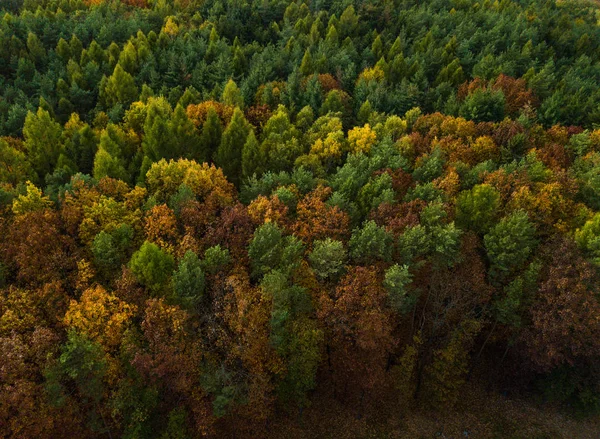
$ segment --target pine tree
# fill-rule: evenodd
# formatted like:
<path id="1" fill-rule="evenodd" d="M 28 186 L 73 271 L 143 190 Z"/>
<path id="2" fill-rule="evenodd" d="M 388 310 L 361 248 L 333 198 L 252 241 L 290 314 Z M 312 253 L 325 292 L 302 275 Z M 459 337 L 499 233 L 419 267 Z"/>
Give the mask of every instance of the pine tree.
<path id="1" fill-rule="evenodd" d="M 52 173 L 59 157 L 61 149 L 61 143 L 62 129 L 60 125 L 51 118 L 49 112 L 39 108 L 36 114 L 29 112 L 26 117 L 23 131 L 25 139 L 25 146 L 30 163 L 41 181 L 48 174 Z"/>
<path id="2" fill-rule="evenodd" d="M 111 125 L 101 134 L 99 147 L 94 159 L 93 170 L 93 174 L 94 178 L 99 179 L 106 177 L 116 178 L 127 181 L 129 177 L 126 170 L 125 162 L 123 158 L 122 146 L 117 139 L 118 135 L 117 131 L 113 129 L 114 125 Z"/>
<path id="3" fill-rule="evenodd" d="M 199 155 L 201 151 L 200 138 L 196 134 L 194 126 L 188 117 L 184 109 L 181 105 L 177 105 L 171 119 L 169 126 L 169 131 L 173 138 L 173 149 L 170 155 L 174 158 L 178 158 L 185 157 L 193 159 Z"/>
<path id="4" fill-rule="evenodd" d="M 120 104 L 127 108 L 138 96 L 138 89 L 132 76 L 128 73 L 117 63 L 112 75 L 105 81 L 105 86 L 101 94 L 103 98 L 105 106 L 109 108 L 117 104 Z"/>
<path id="5" fill-rule="evenodd" d="M 300 67 L 300 71 L 302 75 L 307 76 L 313 73 L 314 69 L 314 63 L 311 55 L 309 49 L 307 49 L 303 57 Z"/>
<path id="6" fill-rule="evenodd" d="M 243 178 L 247 178 L 251 177 L 255 174 L 259 174 L 262 162 L 260 151 L 260 147 L 253 130 L 251 130 L 242 149 L 242 174 Z"/>
<path id="7" fill-rule="evenodd" d="M 220 145 L 215 156 L 215 161 L 218 166 L 222 168 L 229 181 L 237 185 L 241 182 L 242 172 L 242 152 L 251 127 L 245 118 L 243 112 L 237 107 L 234 112 L 230 122 L 223 134 Z"/>
<path id="8" fill-rule="evenodd" d="M 243 98 L 237 85 L 231 78 L 225 86 L 222 95 L 222 100 L 223 104 L 232 106 L 237 107 L 243 108 L 244 104 Z"/>
<path id="9" fill-rule="evenodd" d="M 197 159 L 198 161 L 203 162 L 210 160 L 213 156 L 220 144 L 222 133 L 222 125 L 216 110 L 211 106 L 207 112 L 207 116 L 202 128 L 202 133 L 200 142 L 201 144 L 201 153 Z"/>
<path id="10" fill-rule="evenodd" d="M 144 153 L 153 161 L 157 161 L 163 158 L 173 158 L 174 154 L 173 152 L 175 140 L 171 128 L 170 121 L 172 110 L 166 99 L 162 98 L 149 100 L 144 127 L 144 138 L 142 144 Z"/>

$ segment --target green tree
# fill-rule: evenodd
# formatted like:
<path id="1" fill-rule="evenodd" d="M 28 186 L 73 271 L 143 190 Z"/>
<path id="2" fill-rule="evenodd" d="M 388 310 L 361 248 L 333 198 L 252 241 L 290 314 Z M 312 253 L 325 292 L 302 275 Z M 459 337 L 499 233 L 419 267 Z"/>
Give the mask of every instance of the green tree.
<path id="1" fill-rule="evenodd" d="M 206 249 L 203 260 L 201 262 L 203 271 L 210 275 L 214 275 L 228 265 L 231 261 L 231 257 L 228 249 L 224 248 L 218 245 Z"/>
<path id="2" fill-rule="evenodd" d="M 243 108 L 244 104 L 243 97 L 236 83 L 231 79 L 230 79 L 225 86 L 223 91 L 221 100 L 223 104 L 241 108 Z"/>
<path id="3" fill-rule="evenodd" d="M 172 136 L 172 150 L 171 157 L 178 158 L 186 157 L 192 159 L 198 157 L 201 153 L 201 147 L 200 138 L 196 133 L 194 125 L 187 115 L 184 107 L 178 104 L 175 109 L 171 118 L 168 131 Z"/>
<path id="4" fill-rule="evenodd" d="M 61 126 L 51 118 L 48 112 L 38 107 L 37 113 L 28 112 L 23 129 L 25 140 L 24 144 L 28 158 L 32 166 L 38 177 L 38 181 L 43 180 L 47 174 L 51 174 L 57 163 L 61 150 L 62 146 L 61 142 L 62 130 Z"/>
<path id="5" fill-rule="evenodd" d="M 62 346 L 60 355 L 56 362 L 45 370 L 46 389 L 52 402 L 60 406 L 69 403 L 68 396 L 76 396 L 83 406 L 91 405 L 93 411 L 89 415 L 97 415 L 96 409 L 103 396 L 105 384 L 104 380 L 107 370 L 107 361 L 101 346 L 72 329 L 68 334 L 66 343 Z"/>
<path id="6" fill-rule="evenodd" d="M 393 249 L 393 238 L 391 234 L 386 231 L 384 227 L 380 227 L 373 221 L 366 221 L 362 227 L 354 230 L 349 242 L 350 255 L 353 260 L 360 264 L 371 264 L 379 260 L 387 262 L 391 261 Z"/>
<path id="7" fill-rule="evenodd" d="M 94 159 L 93 174 L 96 179 L 100 179 L 104 177 L 108 177 L 115 178 L 127 181 L 129 180 L 126 163 L 124 159 L 125 151 L 125 135 L 119 127 L 110 123 L 105 130 L 101 134 L 99 147 Z"/>
<path id="8" fill-rule="evenodd" d="M 8 183 L 15 186 L 19 183 L 31 178 L 31 167 L 27 160 L 26 155 L 22 152 L 8 144 L 4 139 L 0 139 L 0 183 Z"/>
<path id="9" fill-rule="evenodd" d="M 250 130 L 242 150 L 242 158 L 241 162 L 242 172 L 242 176 L 246 179 L 251 177 L 255 174 L 260 174 L 260 170 L 262 169 L 262 161 L 260 147 L 253 130 Z"/>
<path id="10" fill-rule="evenodd" d="M 407 287 L 412 282 L 412 277 L 409 271 L 409 267 L 406 265 L 401 266 L 397 264 L 393 264 L 385 273 L 383 285 L 388 293 L 389 301 L 393 309 L 403 314 L 410 312 L 414 305 L 417 297 L 413 294 L 412 295 Z"/>
<path id="11" fill-rule="evenodd" d="M 283 272 L 291 270 L 297 266 L 303 253 L 304 247 L 301 241 L 293 236 L 284 236 L 282 231 L 276 223 L 272 222 L 267 222 L 256 229 L 254 236 L 248 248 L 248 254 L 250 258 L 253 276 L 259 278 L 268 272 L 273 269 L 279 269 Z"/>
<path id="12" fill-rule="evenodd" d="M 305 53 L 302 59 L 300 67 L 300 71 L 303 76 L 308 76 L 314 73 L 314 63 L 309 49 L 306 49 Z"/>
<path id="13" fill-rule="evenodd" d="M 174 258 L 170 254 L 166 253 L 153 243 L 145 241 L 138 251 L 134 253 L 130 261 L 130 268 L 139 281 L 141 283 L 147 287 L 156 295 L 164 288 L 172 274 L 175 266 Z"/>
<path id="14" fill-rule="evenodd" d="M 485 234 L 494 223 L 500 206 L 500 193 L 494 188 L 487 184 L 475 185 L 471 190 L 461 192 L 458 196 L 456 202 L 456 223 L 461 227 L 475 231 L 481 234 Z"/>
<path id="15" fill-rule="evenodd" d="M 300 135 L 296 128 L 291 124 L 289 117 L 283 106 L 280 106 L 277 111 L 267 122 L 263 131 L 263 141 L 261 145 L 261 154 L 265 160 L 264 164 L 265 168 L 274 172 L 285 171 L 290 171 L 293 167 L 295 160 L 303 153 L 303 148 L 299 140 Z"/>
<path id="16" fill-rule="evenodd" d="M 202 162 L 210 160 L 217 150 L 221 142 L 223 128 L 219 117 L 216 111 L 212 106 L 208 110 L 206 119 L 203 124 L 201 137 L 200 141 L 202 153 L 197 159 Z"/>
<path id="17" fill-rule="evenodd" d="M 115 277 L 120 274 L 122 265 L 124 264 L 127 258 L 127 252 L 132 242 L 134 233 L 132 227 L 126 224 L 123 224 L 109 232 L 102 231 L 96 235 L 92 243 L 91 249 L 94 257 L 94 262 L 105 279 L 110 279 Z"/>
<path id="18" fill-rule="evenodd" d="M 489 231 L 484 237 L 484 243 L 490 264 L 489 274 L 493 281 L 501 281 L 505 279 L 515 271 L 523 266 L 535 249 L 537 245 L 537 241 L 535 235 L 536 230 L 534 225 L 530 220 L 526 212 L 522 211 L 517 211 L 504 218 Z"/>
<path id="19" fill-rule="evenodd" d="M 115 67 L 112 75 L 104 80 L 100 91 L 105 107 L 110 108 L 120 103 L 123 107 L 127 107 L 138 98 L 138 89 L 132 76 L 118 63 Z"/>
<path id="20" fill-rule="evenodd" d="M 482 88 L 478 88 L 473 93 L 469 94 L 460 107 L 460 115 L 468 119 L 479 122 L 494 121 L 500 121 L 504 119 L 505 111 L 505 96 L 501 90 L 490 90 Z"/>
<path id="21" fill-rule="evenodd" d="M 191 251 L 187 251 L 181 260 L 176 271 L 174 272 L 172 280 L 173 290 L 176 302 L 188 309 L 196 309 L 202 299 L 205 287 L 205 277 L 201 262 L 196 254 Z"/>
<path id="22" fill-rule="evenodd" d="M 577 230 L 575 234 L 575 240 L 579 246 L 585 253 L 596 265 L 600 265 L 600 213 L 596 213 L 591 219 L 586 222 L 582 228 Z"/>
<path id="23" fill-rule="evenodd" d="M 248 136 L 252 129 L 252 127 L 245 118 L 243 113 L 238 106 L 235 110 L 229 124 L 223 133 L 220 144 L 215 156 L 215 163 L 222 168 L 224 173 L 231 182 L 238 186 L 240 185 L 242 174 L 242 164 L 243 152 Z"/>
<path id="24" fill-rule="evenodd" d="M 146 156 L 150 158 L 152 161 L 156 162 L 163 158 L 168 159 L 179 156 L 174 149 L 176 142 L 170 121 L 172 114 L 172 109 L 168 102 L 164 97 L 149 99 L 146 112 L 146 116 L 144 124 L 144 137 L 142 143 L 143 150 Z"/>
<path id="25" fill-rule="evenodd" d="M 347 252 L 342 242 L 328 238 L 325 240 L 315 240 L 313 250 L 309 256 L 309 261 L 313 270 L 319 279 L 324 280 L 338 280 L 344 272 L 347 261 Z"/>

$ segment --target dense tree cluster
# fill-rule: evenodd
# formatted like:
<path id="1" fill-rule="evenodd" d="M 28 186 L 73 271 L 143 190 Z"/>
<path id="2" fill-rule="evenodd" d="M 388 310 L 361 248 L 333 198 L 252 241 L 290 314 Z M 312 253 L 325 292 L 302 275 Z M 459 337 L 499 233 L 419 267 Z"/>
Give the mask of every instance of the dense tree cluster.
<path id="1" fill-rule="evenodd" d="M 542 388 L 545 397 L 586 413 L 600 410 L 600 170 L 599 13 L 595 6 L 576 2 L 403 1 L 383 2 L 249 2 L 177 0 L 15 0 L 2 3 L 7 12 L 0 23 L 0 232 L 0 436 L 9 438 L 112 437 L 135 438 L 264 437 L 276 412 L 300 417 L 322 389 L 361 417 L 367 406 L 385 398 L 403 410 L 414 406 L 443 408 L 455 406 L 467 381 L 477 378 L 493 388 Z"/>

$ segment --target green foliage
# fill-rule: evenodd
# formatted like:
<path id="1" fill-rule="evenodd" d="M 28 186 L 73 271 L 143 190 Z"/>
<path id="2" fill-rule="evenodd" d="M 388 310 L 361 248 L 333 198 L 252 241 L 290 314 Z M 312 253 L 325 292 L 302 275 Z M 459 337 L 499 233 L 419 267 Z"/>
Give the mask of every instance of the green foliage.
<path id="1" fill-rule="evenodd" d="M 491 90 L 479 88 L 467 97 L 460 107 L 460 115 L 468 119 L 474 120 L 478 122 L 495 121 L 500 121 L 504 118 L 505 112 L 505 96 L 501 90 Z"/>
<path id="2" fill-rule="evenodd" d="M 342 242 L 328 238 L 325 240 L 317 240 L 313 243 L 314 247 L 308 258 L 313 270 L 319 279 L 324 280 L 337 280 L 344 272 L 347 261 L 347 252 Z"/>
<path id="3" fill-rule="evenodd" d="M 456 202 L 456 222 L 460 227 L 476 231 L 481 234 L 485 234 L 494 223 L 500 207 L 500 195 L 498 191 L 491 186 L 486 184 L 477 185 L 470 190 L 461 192 L 458 196 Z"/>
<path id="4" fill-rule="evenodd" d="M 353 232 L 349 242 L 349 252 L 351 259 L 357 263 L 367 264 L 372 261 L 380 260 L 386 262 L 390 262 L 392 257 L 393 247 L 393 237 L 384 228 L 379 226 L 373 221 L 366 221 L 361 228 L 357 228 Z"/>
<path id="5" fill-rule="evenodd" d="M 596 265 L 600 264 L 600 214 L 595 214 L 592 218 L 587 221 L 582 228 L 577 230 L 575 234 L 575 240 L 579 246 Z"/>
<path id="6" fill-rule="evenodd" d="M 337 401 L 371 424 L 366 408 L 395 384 L 399 414 L 428 403 L 436 414 L 462 397 L 468 413 L 472 390 L 486 384 L 484 375 L 462 387 L 477 364 L 516 364 L 495 369 L 493 380 L 509 384 L 508 393 L 522 393 L 521 384 L 539 376 L 544 396 L 582 412 L 598 410 L 598 265 L 600 261 L 600 60 L 599 6 L 593 2 L 442 2 L 205 2 L 198 0 L 4 0 L 0 7 L 0 340 L 3 359 L 0 386 L 0 424 L 6 437 L 121 437 L 130 439 L 262 435 L 281 436 L 282 418 L 297 408 L 299 421 L 314 397 L 327 397 L 334 416 Z M 331 436 L 330 429 L 298 422 L 297 436 Z M 407 432 L 374 425 L 377 436 L 401 436 Z M 68 328 L 77 311 L 87 331 Z M 535 436 L 541 416 L 527 431 Z M 480 434 L 494 435 L 488 422 Z M 374 404 L 386 415 L 389 404 Z"/>
<path id="7" fill-rule="evenodd" d="M 75 390 L 77 396 L 85 403 L 98 404 L 102 398 L 105 384 L 104 377 L 107 371 L 107 365 L 105 354 L 100 346 L 72 329 L 68 334 L 67 342 L 62 346 L 60 355 L 54 364 L 45 371 L 46 389 L 53 403 L 60 406 L 67 403 L 71 389 Z"/>
<path id="8" fill-rule="evenodd" d="M 132 242 L 134 233 L 132 227 L 127 224 L 123 224 L 109 232 L 102 231 L 95 236 L 91 247 L 95 264 L 106 279 L 111 278 L 115 273 L 120 271 L 128 256 L 127 252 Z"/>
<path id="9" fill-rule="evenodd" d="M 140 282 L 151 290 L 153 294 L 158 295 L 164 288 L 171 276 L 175 265 L 174 258 L 170 254 L 166 253 L 153 243 L 146 241 L 142 245 L 139 250 L 134 253 L 130 261 L 129 266 L 134 274 Z"/>
<path id="10" fill-rule="evenodd" d="M 267 222 L 256 229 L 254 236 L 248 248 L 248 252 L 251 262 L 253 276 L 259 278 L 273 269 L 279 269 L 285 271 L 293 269 L 298 264 L 304 249 L 303 243 L 293 236 L 284 236 L 282 231 L 276 223 L 271 222 Z"/>
<path id="11" fill-rule="evenodd" d="M 420 216 L 420 220 L 421 224 L 407 228 L 403 234 L 398 238 L 398 249 L 403 261 L 408 262 L 412 262 L 419 258 L 431 258 L 434 263 L 451 266 L 456 262 L 460 246 L 460 238 L 461 234 L 460 230 L 456 228 L 453 222 L 449 223 L 446 222 L 447 214 L 442 205 L 438 203 L 434 203 L 427 206 L 422 212 Z"/>
<path id="12" fill-rule="evenodd" d="M 253 130 L 250 131 L 242 148 L 242 157 L 241 159 L 242 175 L 245 179 L 259 173 L 262 168 L 262 162 L 260 148 L 259 144 Z"/>
<path id="13" fill-rule="evenodd" d="M 57 163 L 61 149 L 61 142 L 62 130 L 61 126 L 52 119 L 49 113 L 41 108 L 38 108 L 37 113 L 29 112 L 26 117 L 23 132 L 25 139 L 24 145 L 26 149 L 28 157 L 33 169 L 38 176 L 38 180 L 42 180 L 47 174 L 52 173 L 54 167 Z"/>
<path id="14" fill-rule="evenodd" d="M 177 270 L 173 274 L 172 283 L 175 301 L 187 309 L 193 309 L 197 307 L 202 299 L 205 287 L 205 278 L 203 269 L 203 265 L 196 254 L 191 251 L 187 251 L 179 263 Z"/>
<path id="15" fill-rule="evenodd" d="M 222 125 L 218 115 L 213 107 L 210 107 L 207 114 L 207 117 L 203 124 L 200 142 L 201 148 L 201 152 L 196 158 L 198 161 L 203 162 L 207 161 L 212 158 L 221 142 L 222 131 L 223 131 Z"/>
<path id="16" fill-rule="evenodd" d="M 214 275 L 221 270 L 231 262 L 231 258 L 228 249 L 223 249 L 220 245 L 216 245 L 207 249 L 204 254 L 204 258 L 201 262 L 201 268 L 208 274 Z"/>
<path id="17" fill-rule="evenodd" d="M 225 86 L 223 91 L 222 98 L 222 102 L 226 105 L 228 105 L 240 108 L 244 108 L 244 103 L 243 98 L 239 89 L 234 81 L 230 79 Z"/>
<path id="18" fill-rule="evenodd" d="M 502 219 L 484 236 L 484 243 L 488 258 L 490 262 L 490 276 L 493 280 L 501 281 L 509 276 L 523 266 L 537 246 L 537 241 L 535 237 L 536 230 L 534 225 L 530 220 L 526 212 L 521 211 L 517 211 Z"/>
<path id="19" fill-rule="evenodd" d="M 238 108 L 236 108 L 229 124 L 223 133 L 220 144 L 215 156 L 215 163 L 220 166 L 225 174 L 232 183 L 239 185 L 242 173 L 243 157 L 243 152 L 246 147 L 248 136 L 252 129 L 250 125 L 245 118 L 243 112 Z M 250 169 L 255 146 L 250 138 L 246 156 L 246 166 Z"/>
<path id="20" fill-rule="evenodd" d="M 409 267 L 406 265 L 401 266 L 396 264 L 386 270 L 383 285 L 387 291 L 389 300 L 392 308 L 401 313 L 405 314 L 411 311 L 415 304 L 417 297 L 415 294 L 411 294 L 410 290 L 406 287 L 412 282 L 412 276 L 409 272 Z"/>
<path id="21" fill-rule="evenodd" d="M 101 96 L 103 100 L 104 105 L 108 108 L 114 107 L 115 105 L 120 104 L 127 108 L 138 96 L 138 90 L 133 77 L 119 64 L 117 64 L 111 76 L 107 78 L 103 82 L 103 86 L 100 91 Z"/>

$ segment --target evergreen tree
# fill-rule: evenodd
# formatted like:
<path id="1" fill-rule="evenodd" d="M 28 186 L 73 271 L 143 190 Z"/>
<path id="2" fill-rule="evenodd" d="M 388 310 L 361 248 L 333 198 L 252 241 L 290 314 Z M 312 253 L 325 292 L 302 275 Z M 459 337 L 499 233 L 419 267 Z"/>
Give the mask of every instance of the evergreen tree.
<path id="1" fill-rule="evenodd" d="M 210 160 L 217 150 L 221 142 L 222 130 L 222 125 L 219 117 L 216 111 L 213 107 L 210 107 L 208 111 L 206 119 L 203 124 L 201 137 L 200 141 L 202 154 L 196 159 L 202 162 Z"/>
<path id="2" fill-rule="evenodd" d="M 231 78 L 225 86 L 222 95 L 222 102 L 226 105 L 243 108 L 244 104 L 243 98 L 237 85 Z"/>
<path id="3" fill-rule="evenodd" d="M 255 174 L 260 174 L 263 165 L 261 156 L 260 147 L 253 130 L 250 130 L 242 150 L 242 177 L 246 179 L 251 177 Z"/>
<path id="4" fill-rule="evenodd" d="M 52 173 L 59 157 L 62 146 L 61 143 L 62 130 L 61 126 L 52 119 L 49 113 L 39 107 L 37 113 L 28 112 L 23 129 L 25 140 L 25 148 L 30 162 L 38 177 L 38 181 L 43 181 L 46 175 Z"/>
<path id="5" fill-rule="evenodd" d="M 220 144 L 215 156 L 215 163 L 222 168 L 229 181 L 237 185 L 241 182 L 242 174 L 242 161 L 243 151 L 248 135 L 252 129 L 250 125 L 245 118 L 243 112 L 237 107 L 234 112 L 231 121 L 223 133 Z"/>

